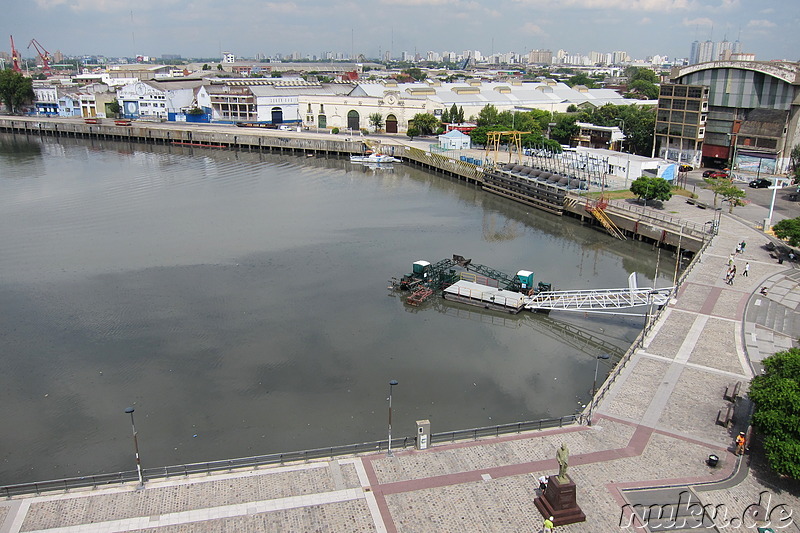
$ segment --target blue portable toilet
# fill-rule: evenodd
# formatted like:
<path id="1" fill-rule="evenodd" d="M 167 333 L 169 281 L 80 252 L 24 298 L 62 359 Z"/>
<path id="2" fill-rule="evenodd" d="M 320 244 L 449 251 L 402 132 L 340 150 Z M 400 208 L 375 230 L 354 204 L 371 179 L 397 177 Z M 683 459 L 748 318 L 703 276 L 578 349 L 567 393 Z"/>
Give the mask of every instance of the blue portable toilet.
<path id="1" fill-rule="evenodd" d="M 516 275 L 517 279 L 521 285 L 521 289 L 528 289 L 533 288 L 534 273 L 530 271 L 524 270 L 519 270 Z"/>

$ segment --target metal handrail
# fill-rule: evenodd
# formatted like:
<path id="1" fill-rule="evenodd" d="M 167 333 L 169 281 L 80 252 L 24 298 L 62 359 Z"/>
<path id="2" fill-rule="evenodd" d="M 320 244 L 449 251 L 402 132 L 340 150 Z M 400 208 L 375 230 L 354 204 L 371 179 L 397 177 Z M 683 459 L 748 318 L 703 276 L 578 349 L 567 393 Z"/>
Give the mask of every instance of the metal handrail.
<path id="1" fill-rule="evenodd" d="M 578 423 L 584 424 L 588 423 L 588 413 L 592 413 L 611 388 L 615 381 L 632 357 L 635 352 L 643 346 L 644 339 L 667 308 L 667 306 L 663 306 L 656 311 L 643 329 L 599 388 L 592 399 L 578 416 Z M 687 267 L 681 274 L 677 281 L 673 294 L 677 294 L 680 288 L 685 281 L 688 275 L 696 265 L 700 263 L 700 259 L 710 245 L 713 239 L 708 239 L 703 244 L 700 250 L 695 254 L 693 259 Z"/>
<path id="2" fill-rule="evenodd" d="M 388 439 L 370 442 L 230 459 L 142 469 L 144 480 L 166 479 L 178 476 L 185 477 L 194 474 L 206 474 L 245 468 L 256 469 L 260 466 L 281 464 L 350 455 L 369 453 L 378 453 L 388 450 Z M 0 495 L 10 498 L 16 496 L 56 491 L 67 492 L 72 489 L 100 487 L 138 481 L 138 474 L 136 470 L 0 486 Z M 568 416 L 446 432 L 432 434 L 430 442 L 452 442 L 469 439 L 476 440 L 483 437 L 560 427 L 577 422 L 577 415 Z M 416 437 L 399 437 L 392 439 L 392 450 L 405 449 L 416 444 Z"/>

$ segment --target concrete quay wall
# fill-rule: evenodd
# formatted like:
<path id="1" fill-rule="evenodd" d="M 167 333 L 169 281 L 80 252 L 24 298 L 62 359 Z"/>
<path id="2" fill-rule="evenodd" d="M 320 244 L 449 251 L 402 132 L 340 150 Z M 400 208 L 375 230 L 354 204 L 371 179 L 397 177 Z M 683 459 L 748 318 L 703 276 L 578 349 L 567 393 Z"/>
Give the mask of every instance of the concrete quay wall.
<path id="1" fill-rule="evenodd" d="M 380 145 L 380 150 L 413 165 L 480 186 L 484 185 L 484 169 L 471 163 L 403 144 L 393 139 L 383 142 L 361 137 L 335 136 L 304 131 L 299 132 L 188 123 L 153 123 L 134 121 L 128 126 L 117 125 L 109 118 L 98 124 L 87 124 L 81 120 L 43 117 L 8 117 L 0 117 L 0 131 L 25 135 L 105 139 L 126 142 L 186 145 L 211 148 L 305 153 L 309 155 L 328 155 L 345 156 L 362 153 L 371 146 Z M 631 237 L 675 249 L 679 248 L 696 253 L 710 236 L 702 228 L 664 216 L 656 216 L 652 210 L 639 209 L 623 202 L 610 202 L 605 212 L 622 232 Z M 539 202 L 512 195 L 502 195 L 511 199 L 551 213 L 573 216 L 585 223 L 602 227 L 585 208 L 587 198 L 572 192 L 566 192 L 564 205 L 544 206 Z"/>

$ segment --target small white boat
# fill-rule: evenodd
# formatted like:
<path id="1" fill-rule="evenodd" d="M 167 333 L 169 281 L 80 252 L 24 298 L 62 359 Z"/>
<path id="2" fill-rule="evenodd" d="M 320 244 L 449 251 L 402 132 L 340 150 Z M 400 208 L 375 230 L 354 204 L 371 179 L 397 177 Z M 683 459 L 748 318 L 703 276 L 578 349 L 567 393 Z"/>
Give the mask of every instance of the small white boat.
<path id="1" fill-rule="evenodd" d="M 373 153 L 368 155 L 350 155 L 350 162 L 365 163 L 391 163 L 400 162 L 400 160 L 389 155 Z"/>

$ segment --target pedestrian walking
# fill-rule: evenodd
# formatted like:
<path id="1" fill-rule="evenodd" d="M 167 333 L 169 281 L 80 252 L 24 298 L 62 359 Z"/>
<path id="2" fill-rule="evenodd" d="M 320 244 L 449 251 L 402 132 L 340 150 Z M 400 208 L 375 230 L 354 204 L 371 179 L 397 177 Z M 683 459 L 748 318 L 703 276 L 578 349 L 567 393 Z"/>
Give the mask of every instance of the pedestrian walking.
<path id="1" fill-rule="evenodd" d="M 552 533 L 554 525 L 552 516 L 551 516 L 543 521 L 543 533 Z"/>
<path id="2" fill-rule="evenodd" d="M 736 454 L 741 455 L 744 453 L 746 441 L 744 432 L 740 432 L 736 439 Z"/>
<path id="3" fill-rule="evenodd" d="M 741 253 L 742 251 L 741 244 L 737 244 L 736 250 L 735 252 L 737 255 Z"/>
<path id="4" fill-rule="evenodd" d="M 732 277 L 736 275 L 737 269 L 737 268 L 734 264 L 731 268 L 731 273 Z"/>
<path id="5" fill-rule="evenodd" d="M 746 245 L 746 242 L 744 240 L 739 244 L 742 253 L 744 253 Z"/>
<path id="6" fill-rule="evenodd" d="M 731 253 L 728 260 L 728 265 L 731 266 L 734 264 L 734 260 L 735 254 L 733 253 Z"/>
<path id="7" fill-rule="evenodd" d="M 549 476 L 543 475 L 542 476 L 538 478 L 539 484 L 539 489 L 543 494 L 546 490 L 549 479 Z"/>
<path id="8" fill-rule="evenodd" d="M 750 267 L 749 262 L 746 262 L 742 272 L 742 276 L 749 277 L 749 271 Z"/>

